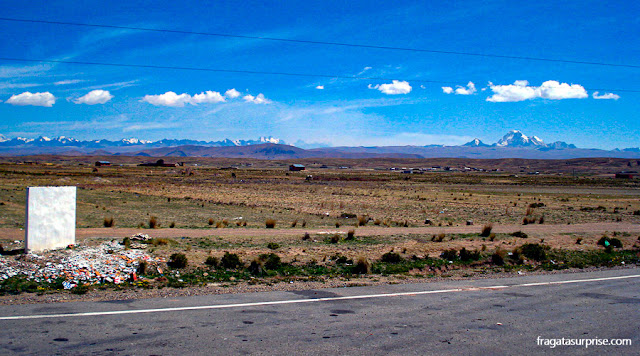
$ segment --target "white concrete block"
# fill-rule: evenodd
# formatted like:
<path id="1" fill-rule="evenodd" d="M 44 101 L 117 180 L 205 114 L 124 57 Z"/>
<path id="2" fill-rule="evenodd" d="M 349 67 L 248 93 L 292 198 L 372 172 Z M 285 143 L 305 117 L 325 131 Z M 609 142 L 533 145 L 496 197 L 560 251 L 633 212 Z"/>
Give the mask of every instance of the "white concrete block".
<path id="1" fill-rule="evenodd" d="M 25 250 L 35 252 L 64 247 L 75 243 L 76 213 L 76 187 L 27 187 Z"/>

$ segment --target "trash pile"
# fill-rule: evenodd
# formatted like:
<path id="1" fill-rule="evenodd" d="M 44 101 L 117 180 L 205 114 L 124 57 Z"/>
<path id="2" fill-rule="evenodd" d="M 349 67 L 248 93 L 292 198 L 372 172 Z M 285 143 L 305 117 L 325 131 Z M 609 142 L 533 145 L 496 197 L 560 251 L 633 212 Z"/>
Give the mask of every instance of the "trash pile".
<path id="1" fill-rule="evenodd" d="M 144 250 L 127 249 L 118 242 L 114 240 L 94 247 L 75 245 L 65 249 L 49 251 L 40 254 L 30 253 L 16 258 L 0 256 L 0 281 L 16 276 L 24 276 L 28 279 L 38 282 L 54 282 L 64 278 L 63 285 L 65 289 L 70 289 L 80 284 L 121 283 L 128 280 L 132 280 L 136 278 L 135 274 L 141 261 L 145 261 L 151 264 L 156 264 L 166 261 L 149 256 Z"/>

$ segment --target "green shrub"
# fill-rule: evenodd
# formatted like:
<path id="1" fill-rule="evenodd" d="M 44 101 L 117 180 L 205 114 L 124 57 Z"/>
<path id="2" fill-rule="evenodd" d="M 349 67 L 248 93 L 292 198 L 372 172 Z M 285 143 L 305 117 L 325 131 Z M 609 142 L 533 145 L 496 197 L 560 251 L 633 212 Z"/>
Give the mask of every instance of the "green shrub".
<path id="1" fill-rule="evenodd" d="M 536 261 L 542 261 L 546 259 L 546 251 L 547 247 L 536 243 L 528 243 L 523 245 L 518 249 L 521 254 L 528 258 L 532 259 Z"/>
<path id="2" fill-rule="evenodd" d="M 253 275 L 262 275 L 265 273 L 265 269 L 263 265 L 263 262 L 258 259 L 254 259 L 250 264 L 248 268 L 247 268 L 249 272 Z"/>
<path id="3" fill-rule="evenodd" d="M 467 250 L 463 247 L 460 251 L 459 253 L 459 257 L 461 261 L 476 261 L 480 259 L 480 252 L 476 250 L 472 251 Z"/>
<path id="4" fill-rule="evenodd" d="M 276 250 L 280 248 L 280 245 L 277 243 L 273 242 L 269 242 L 267 245 L 267 249 L 268 248 L 272 250 Z"/>
<path id="5" fill-rule="evenodd" d="M 205 265 L 216 268 L 217 267 L 221 264 L 220 263 L 219 259 L 214 256 L 208 256 L 205 261 Z"/>
<path id="6" fill-rule="evenodd" d="M 621 241 L 617 238 L 611 238 L 606 235 L 604 235 L 598 240 L 597 245 L 601 246 L 606 247 L 610 246 L 614 248 L 622 248 L 623 246 Z"/>
<path id="7" fill-rule="evenodd" d="M 281 259 L 277 254 L 273 253 L 268 253 L 270 254 L 263 254 L 259 255 L 259 260 L 263 262 L 264 263 L 264 267 L 268 270 L 275 270 L 279 268 L 282 264 Z"/>
<path id="8" fill-rule="evenodd" d="M 122 246 L 123 244 L 126 250 L 130 249 L 131 245 L 131 241 L 130 237 L 124 237 L 123 239 Z"/>
<path id="9" fill-rule="evenodd" d="M 511 236 L 522 238 L 528 238 L 528 235 L 525 233 L 521 231 L 518 231 L 511 233 Z"/>
<path id="10" fill-rule="evenodd" d="M 492 255 L 491 258 L 491 262 L 496 265 L 500 266 L 504 265 L 504 252 L 500 250 L 496 250 Z"/>
<path id="11" fill-rule="evenodd" d="M 443 251 L 441 254 L 441 258 L 448 261 L 453 261 L 458 259 L 457 252 L 455 249 L 450 249 Z"/>
<path id="12" fill-rule="evenodd" d="M 167 264 L 169 267 L 177 269 L 181 268 L 185 268 L 187 266 L 188 262 L 186 255 L 182 253 L 173 253 L 170 257 L 169 261 Z"/>
<path id="13" fill-rule="evenodd" d="M 380 260 L 381 262 L 390 263 L 399 263 L 403 261 L 404 259 L 397 253 L 391 251 L 382 255 Z"/>
<path id="14" fill-rule="evenodd" d="M 244 266 L 240 259 L 238 255 L 234 253 L 225 252 L 220 262 L 221 262 L 221 267 L 229 269 L 233 269 Z"/>

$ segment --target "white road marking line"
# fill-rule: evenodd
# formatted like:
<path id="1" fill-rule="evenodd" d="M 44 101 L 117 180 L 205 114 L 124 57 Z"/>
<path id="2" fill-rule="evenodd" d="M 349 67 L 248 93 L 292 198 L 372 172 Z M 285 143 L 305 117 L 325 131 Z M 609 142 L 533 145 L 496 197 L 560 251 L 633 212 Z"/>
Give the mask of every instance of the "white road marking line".
<path id="1" fill-rule="evenodd" d="M 0 317 L 0 320 L 13 320 L 34 319 L 55 318 L 85 316 L 94 316 L 149 313 L 215 309 L 223 309 L 275 305 L 319 302 L 381 298 L 435 294 L 446 293 L 502 289 L 522 287 L 528 287 L 591 282 L 636 278 L 640 278 L 640 275 L 630 275 L 626 276 L 604 277 L 599 278 L 544 282 L 518 284 L 512 285 L 500 285 L 484 287 L 476 287 L 458 288 L 428 291 L 406 292 L 391 293 L 334 297 L 272 301 L 231 304 L 197 306 L 131 310 L 74 313 L 9 316 Z"/>

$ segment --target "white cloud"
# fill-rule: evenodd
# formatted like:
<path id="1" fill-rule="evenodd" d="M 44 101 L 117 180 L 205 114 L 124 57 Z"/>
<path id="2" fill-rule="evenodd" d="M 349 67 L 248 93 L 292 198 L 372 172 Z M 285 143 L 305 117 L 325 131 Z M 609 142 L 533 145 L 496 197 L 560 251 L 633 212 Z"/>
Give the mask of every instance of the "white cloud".
<path id="1" fill-rule="evenodd" d="M 219 92 L 211 91 L 206 91 L 206 92 L 198 94 L 193 95 L 193 96 L 190 101 L 191 104 L 208 103 L 217 103 L 226 101 L 226 100 Z"/>
<path id="2" fill-rule="evenodd" d="M 163 94 L 157 95 L 145 95 L 142 100 L 143 101 L 151 104 L 157 106 L 182 107 L 187 103 L 191 102 L 191 95 L 183 93 L 179 95 L 172 91 L 170 91 Z"/>
<path id="3" fill-rule="evenodd" d="M 11 96 L 6 102 L 8 104 L 24 106 L 30 105 L 31 106 L 37 106 L 52 107 L 56 99 L 54 95 L 49 92 L 38 93 L 24 92 L 24 93 L 16 95 Z"/>
<path id="4" fill-rule="evenodd" d="M 243 98 L 246 102 L 250 102 L 256 104 L 267 104 L 271 103 L 271 101 L 265 98 L 263 94 L 261 93 L 256 96 L 254 97 L 255 96 L 249 94 L 243 97 Z"/>
<path id="5" fill-rule="evenodd" d="M 373 86 L 371 85 L 367 86 L 371 89 L 376 89 L 383 93 L 388 95 L 407 94 L 411 92 L 412 88 L 407 81 L 402 81 L 394 80 L 389 84 L 380 84 Z"/>
<path id="6" fill-rule="evenodd" d="M 575 84 L 560 83 L 552 80 L 546 81 L 539 87 L 529 85 L 528 81 L 524 80 L 519 80 L 510 85 L 495 85 L 489 83 L 490 88 L 494 94 L 485 100 L 492 102 L 516 102 L 538 98 L 557 100 L 566 99 L 585 98 L 589 97 L 586 91 L 581 85 Z"/>
<path id="7" fill-rule="evenodd" d="M 362 69 L 364 70 L 362 70 L 355 75 L 358 76 L 359 76 L 372 69 L 372 67 L 368 66 L 367 66 Z"/>
<path id="8" fill-rule="evenodd" d="M 74 103 L 79 104 L 95 105 L 96 104 L 103 104 L 109 101 L 114 97 L 109 91 L 101 90 L 94 90 L 79 98 L 73 100 Z"/>
<path id="9" fill-rule="evenodd" d="M 241 94 L 235 88 L 231 88 L 233 89 L 230 89 L 225 92 L 225 96 L 232 99 L 239 97 Z"/>
<path id="10" fill-rule="evenodd" d="M 445 94 L 449 94 L 453 93 L 453 88 L 451 87 L 442 87 L 442 89 Z"/>
<path id="11" fill-rule="evenodd" d="M 469 81 L 466 88 L 461 86 L 457 86 L 455 90 L 455 94 L 458 95 L 471 95 L 475 93 L 477 91 L 475 86 L 473 82 Z"/>
<path id="12" fill-rule="evenodd" d="M 53 84 L 57 86 L 60 85 L 67 85 L 79 83 L 85 81 L 83 80 L 75 79 L 77 80 L 65 80 L 54 82 Z"/>
<path id="13" fill-rule="evenodd" d="M 159 95 L 146 95 L 140 100 L 157 106 L 183 107 L 187 104 L 193 105 L 204 104 L 208 104 L 226 102 L 228 98 L 235 98 L 241 95 L 236 89 L 230 89 L 226 91 L 224 97 L 221 93 L 214 91 L 208 91 L 193 95 L 185 93 L 179 95 L 172 91 L 167 92 Z M 268 104 L 272 102 L 264 97 L 263 93 L 256 96 L 248 94 L 242 98 L 247 102 L 258 104 Z"/>
<path id="14" fill-rule="evenodd" d="M 588 96 L 587 92 L 581 85 L 575 84 L 560 83 L 557 81 L 550 80 L 543 83 L 536 91 L 539 97 L 541 98 L 557 100 L 566 99 L 574 99 L 587 98 Z"/>
<path id="15" fill-rule="evenodd" d="M 326 88 L 322 85 L 318 85 L 317 87 L 316 85 L 316 89 L 321 90 L 325 89 Z"/>
<path id="16" fill-rule="evenodd" d="M 597 91 L 592 94 L 593 99 L 610 99 L 617 100 L 621 97 L 619 95 L 612 93 L 606 93 L 602 95 L 599 95 L 599 92 Z"/>

